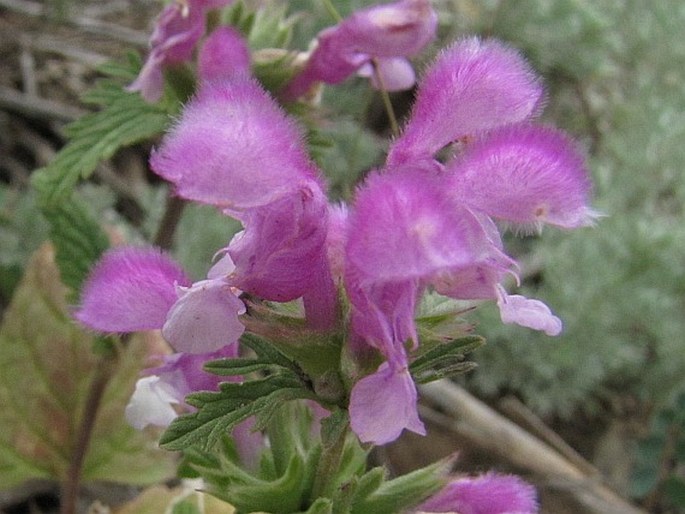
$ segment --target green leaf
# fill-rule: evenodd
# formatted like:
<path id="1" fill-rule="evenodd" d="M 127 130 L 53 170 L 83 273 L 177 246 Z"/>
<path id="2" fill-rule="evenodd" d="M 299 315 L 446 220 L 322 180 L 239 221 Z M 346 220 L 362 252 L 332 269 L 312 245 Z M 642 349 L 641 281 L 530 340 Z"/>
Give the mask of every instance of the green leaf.
<path id="1" fill-rule="evenodd" d="M 429 341 L 420 349 L 421 353 L 410 365 L 410 372 L 417 383 L 423 384 L 464 373 L 474 369 L 477 365 L 472 362 L 464 362 L 464 355 L 484 344 L 484 339 L 479 336 L 466 336 L 449 342 Z"/>
<path id="2" fill-rule="evenodd" d="M 244 375 L 253 372 L 262 370 L 271 366 L 271 364 L 260 359 L 242 358 L 238 358 L 234 359 L 223 359 L 207 362 L 204 366 L 204 370 L 215 375 L 226 376 Z"/>
<path id="3" fill-rule="evenodd" d="M 79 291 L 92 266 L 109 246 L 109 242 L 106 235 L 84 206 L 75 199 L 61 204 L 46 205 L 43 209 L 43 213 L 50 226 L 50 238 L 55 246 L 56 256 L 56 262 L 59 268 L 62 282 L 74 291 Z"/>
<path id="4" fill-rule="evenodd" d="M 176 418 L 162 436 L 160 446 L 169 450 L 181 450 L 196 444 L 208 450 L 226 433 L 239 422 L 253 415 L 257 415 L 256 430 L 264 427 L 270 417 L 283 402 L 301 398 L 313 399 L 313 395 L 304 385 L 299 378 L 291 374 L 277 374 L 262 379 L 239 383 L 222 383 L 219 392 L 202 392 L 190 395 L 186 399 L 187 403 L 197 408 L 196 412 Z"/>
<path id="5" fill-rule="evenodd" d="M 0 421 L 0 488 L 10 487 L 30 478 L 61 480 L 66 473 L 70 457 L 75 447 L 75 434 L 82 418 L 85 399 L 100 359 L 91 352 L 93 338 L 78 327 L 70 317 L 66 296 L 68 291 L 60 282 L 53 249 L 46 244 L 31 258 L 24 276 L 4 316 L 0 332 Z M 133 338 L 126 348 L 120 349 L 115 371 L 105 391 L 92 434 L 92 438 L 83 468 L 84 481 L 101 480 L 141 485 L 158 482 L 173 474 L 173 464 L 170 455 L 156 449 L 150 436 L 131 428 L 124 419 L 123 413 L 146 356 L 146 345 L 138 338 Z"/>
<path id="6" fill-rule="evenodd" d="M 36 171 L 32 178 L 32 183 L 41 194 L 42 202 L 51 205 L 66 201 L 79 179 L 87 178 L 95 169 L 98 163 L 113 156 L 118 149 L 163 133 L 170 122 L 169 113 L 162 104 L 149 104 L 137 93 L 130 93 L 124 90 L 125 81 L 104 80 L 94 90 L 85 96 L 85 102 L 103 105 L 104 109 L 98 112 L 90 113 L 68 125 L 66 131 L 69 141 L 49 165 Z M 124 67 L 117 69 L 129 80 L 131 75 Z"/>

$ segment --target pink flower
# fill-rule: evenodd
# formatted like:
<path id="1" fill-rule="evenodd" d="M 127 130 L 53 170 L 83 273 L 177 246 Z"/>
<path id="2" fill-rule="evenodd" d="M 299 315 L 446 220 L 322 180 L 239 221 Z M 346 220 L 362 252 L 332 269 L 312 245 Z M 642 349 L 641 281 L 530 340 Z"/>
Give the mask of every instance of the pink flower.
<path id="1" fill-rule="evenodd" d="M 413 512 L 419 514 L 456 513 L 463 514 L 537 514 L 538 508 L 535 489 L 531 486 L 516 476 L 489 473 L 476 477 L 465 477 L 454 480 L 443 489 L 416 508 Z"/>
<path id="2" fill-rule="evenodd" d="M 150 40 L 150 52 L 137 78 L 128 87 L 128 91 L 139 91 L 148 102 L 155 102 L 160 99 L 163 91 L 163 71 L 164 67 L 181 63 L 190 60 L 196 44 L 205 32 L 205 18 L 207 10 L 228 4 L 231 0 L 178 0 L 166 6 L 156 20 L 155 27 Z"/>
<path id="3" fill-rule="evenodd" d="M 200 354 L 215 351 L 238 340 L 244 329 L 237 317 L 245 312 L 244 305 L 223 277 L 190 284 L 179 266 L 155 249 L 127 248 L 113 249 L 106 253 L 92 272 L 84 287 L 80 306 L 75 313 L 75 318 L 88 327 L 103 332 L 131 332 L 143 330 L 162 329 L 162 334 L 176 351 Z"/>
<path id="4" fill-rule="evenodd" d="M 362 73 L 367 76 L 373 76 L 370 66 L 372 59 L 376 59 L 384 88 L 391 91 L 410 88 L 414 84 L 415 78 L 411 66 L 405 58 L 417 53 L 434 38 L 437 24 L 437 17 L 428 0 L 400 0 L 395 2 L 358 10 L 337 25 L 323 31 L 318 35 L 316 46 L 303 69 L 286 88 L 284 97 L 294 99 L 302 95 L 316 82 L 335 84 L 341 82 L 360 69 L 364 68 Z M 374 80 L 374 86 L 381 86 Z"/>

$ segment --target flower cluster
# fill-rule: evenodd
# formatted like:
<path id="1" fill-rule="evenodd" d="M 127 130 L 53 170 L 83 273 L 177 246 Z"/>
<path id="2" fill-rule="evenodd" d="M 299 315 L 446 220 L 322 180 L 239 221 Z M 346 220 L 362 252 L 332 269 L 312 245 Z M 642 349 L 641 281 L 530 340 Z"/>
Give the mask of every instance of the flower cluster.
<path id="1" fill-rule="evenodd" d="M 217 377 L 207 378 L 197 364 L 212 358 L 234 356 L 249 317 L 243 298 L 280 303 L 302 299 L 308 329 L 323 334 L 344 334 L 343 351 L 354 363 L 341 406 L 349 409 L 352 429 L 361 441 L 382 445 L 397 438 L 404 429 L 426 433 L 417 411 L 417 390 L 409 370 L 413 352 L 420 344 L 415 319 L 418 302 L 427 290 L 459 300 L 494 300 L 504 321 L 557 335 L 562 323 L 543 302 L 507 293 L 502 283 L 509 274 L 518 280 L 516 261 L 506 254 L 496 222 L 504 222 L 526 231 L 547 224 L 569 229 L 591 224 L 595 215 L 588 205 L 590 185 L 581 156 L 564 132 L 534 123 L 545 96 L 539 79 L 519 53 L 498 41 L 466 38 L 443 50 L 421 79 L 412 111 L 400 134 L 391 142 L 385 164 L 369 173 L 348 205 L 329 203 L 323 175 L 310 158 L 299 127 L 249 73 L 249 51 L 235 30 L 222 26 L 206 38 L 199 56 L 199 89 L 150 159 L 152 170 L 173 185 L 176 196 L 216 207 L 245 227 L 227 244 L 204 280 L 192 283 L 170 258 L 153 249 L 122 248 L 109 251 L 90 276 L 75 318 L 95 330 L 116 332 L 158 329 L 177 353 L 143 380 L 128 412 L 137 425 L 168 423 L 175 413 L 168 404 L 181 404 L 187 392 L 217 388 Z M 362 10 L 321 33 L 303 68 L 281 92 L 281 98 L 295 100 L 317 82 L 338 83 L 352 74 L 373 68 L 377 86 L 410 87 L 416 80 L 407 61 L 435 36 L 436 16 L 427 0 L 402 0 Z M 160 95 L 161 65 L 187 59 L 204 31 L 204 11 L 229 2 L 197 2 L 167 6 L 158 23 L 149 59 L 133 87 L 152 100 Z M 519 512 L 535 512 L 534 496 L 514 478 L 488 476 L 457 481 L 418 508 L 418 512 L 506 512 L 472 507 L 496 489 Z M 143 407 L 152 396 L 167 407 L 149 412 Z"/>

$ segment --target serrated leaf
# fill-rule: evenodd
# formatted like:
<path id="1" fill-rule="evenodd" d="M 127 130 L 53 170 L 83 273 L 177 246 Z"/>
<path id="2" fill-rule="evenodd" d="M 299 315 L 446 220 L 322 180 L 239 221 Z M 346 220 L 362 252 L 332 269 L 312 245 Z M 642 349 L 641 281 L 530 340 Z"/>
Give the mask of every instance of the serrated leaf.
<path id="1" fill-rule="evenodd" d="M 117 85 L 117 81 L 105 80 L 85 97 L 86 102 L 105 106 L 103 110 L 88 114 L 68 125 L 65 131 L 70 140 L 49 165 L 36 171 L 32 178 L 32 183 L 41 194 L 42 202 L 48 204 L 57 204 L 66 200 L 72 192 L 77 181 L 88 177 L 95 169 L 98 163 L 113 156 L 118 149 L 149 138 L 163 132 L 170 122 L 169 114 L 161 104 L 149 104 L 138 94 L 125 91 L 123 81 Z"/>
<path id="2" fill-rule="evenodd" d="M 71 201 L 54 205 L 48 205 L 43 208 L 43 213 L 50 226 L 50 237 L 55 247 L 56 255 L 55 259 L 60 272 L 62 282 L 74 291 L 79 291 L 91 268 L 109 246 L 108 238 L 103 231 L 84 206 L 73 198 Z"/>
<path id="3" fill-rule="evenodd" d="M 205 363 L 204 370 L 210 373 L 221 376 L 230 376 L 243 375 L 268 368 L 271 364 L 260 359 L 240 358 L 234 359 L 226 359 L 216 360 Z"/>
<path id="4" fill-rule="evenodd" d="M 241 337 L 240 342 L 254 351 L 259 358 L 274 365 L 288 369 L 298 374 L 302 372 L 301 371 L 297 364 L 291 360 L 275 348 L 268 342 L 261 338 L 251 333 L 246 333 Z"/>
<path id="5" fill-rule="evenodd" d="M 62 479 L 66 472 L 70 456 L 74 448 L 76 431 L 82 417 L 84 402 L 99 360 L 91 351 L 93 339 L 71 320 L 66 298 L 67 288 L 58 281 L 59 273 L 54 262 L 54 250 L 46 244 L 33 256 L 6 312 L 0 330 L 0 445 L 0 487 L 8 487 L 31 478 Z M 127 425 L 123 418 L 123 412 L 148 351 L 141 339 L 133 338 L 128 346 L 121 351 L 115 372 L 105 391 L 93 431 L 91 442 L 83 469 L 84 481 L 103 480 L 142 485 L 156 482 L 173 474 L 173 464 L 169 455 L 155 449 L 151 438 Z"/>
<path id="6" fill-rule="evenodd" d="M 233 383 L 221 383 L 219 392 L 203 392 L 190 395 L 186 399 L 187 403 L 197 408 L 196 412 L 176 418 L 162 436 L 160 446 L 169 450 L 182 450 L 195 444 L 209 450 L 220 437 L 241 421 L 253 415 L 259 415 L 255 429 L 262 428 L 268 421 L 269 416 L 284 402 L 299 398 L 313 398 L 312 393 L 304 387 L 300 380 L 295 376 L 273 375 L 263 379 L 250 381 L 239 384 Z"/>

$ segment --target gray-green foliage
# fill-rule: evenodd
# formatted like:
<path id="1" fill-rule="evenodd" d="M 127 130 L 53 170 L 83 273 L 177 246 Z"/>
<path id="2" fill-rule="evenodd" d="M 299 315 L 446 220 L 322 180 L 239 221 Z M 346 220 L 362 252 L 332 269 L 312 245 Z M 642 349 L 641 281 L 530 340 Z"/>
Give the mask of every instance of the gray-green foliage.
<path id="1" fill-rule="evenodd" d="M 569 234 L 546 229 L 543 237 L 530 243 L 520 258 L 533 267 L 542 265 L 541 271 L 524 285 L 524 293 L 543 299 L 565 320 L 565 332 L 559 339 L 551 339 L 522 329 L 498 326 L 493 309 L 482 312 L 479 330 L 491 344 L 475 354 L 481 368 L 471 376 L 473 385 L 489 393 L 504 388 L 519 392 L 537 411 L 569 415 L 576 407 L 592 408 L 594 401 L 611 389 L 629 392 L 651 402 L 663 402 L 683 385 L 685 316 L 685 226 L 682 219 L 685 202 L 685 154 L 680 146 L 685 136 L 685 5 L 676 0 L 655 3 L 641 0 L 614 2 L 524 0 L 501 3 L 494 22 L 486 17 L 494 33 L 522 48 L 545 74 L 550 91 L 547 119 L 572 131 L 591 153 L 590 164 L 595 182 L 595 206 L 607 216 L 599 220 L 596 228 Z"/>

